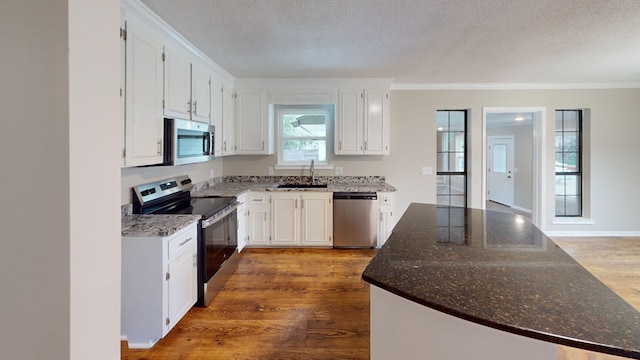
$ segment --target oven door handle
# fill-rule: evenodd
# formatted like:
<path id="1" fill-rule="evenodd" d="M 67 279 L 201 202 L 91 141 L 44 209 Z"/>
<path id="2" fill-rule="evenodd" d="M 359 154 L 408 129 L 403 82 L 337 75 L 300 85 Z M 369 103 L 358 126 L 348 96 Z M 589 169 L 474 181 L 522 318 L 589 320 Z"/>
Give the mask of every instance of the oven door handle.
<path id="1" fill-rule="evenodd" d="M 234 211 L 239 207 L 240 203 L 236 202 L 228 206 L 223 212 L 217 213 L 215 218 L 211 217 L 202 221 L 201 225 L 203 229 L 208 227 L 217 223 L 223 219 L 228 215 Z"/>

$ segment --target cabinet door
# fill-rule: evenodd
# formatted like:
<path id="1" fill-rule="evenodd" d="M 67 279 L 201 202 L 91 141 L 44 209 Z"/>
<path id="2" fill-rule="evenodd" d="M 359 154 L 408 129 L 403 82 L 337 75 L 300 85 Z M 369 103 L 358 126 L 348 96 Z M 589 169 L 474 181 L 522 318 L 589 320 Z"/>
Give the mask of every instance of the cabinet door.
<path id="1" fill-rule="evenodd" d="M 232 85 L 228 83 L 224 82 L 223 85 L 223 128 L 222 151 L 223 155 L 231 155 L 235 154 L 236 148 L 236 139 L 235 116 L 235 93 Z"/>
<path id="2" fill-rule="evenodd" d="M 164 112 L 166 116 L 186 119 L 190 119 L 191 103 L 191 64 L 186 55 L 186 51 L 176 47 L 167 46 L 165 50 L 165 79 L 164 83 L 165 99 L 165 107 Z"/>
<path id="3" fill-rule="evenodd" d="M 394 194 L 390 192 L 378 192 L 379 206 L 379 218 L 378 241 L 378 247 L 381 247 L 386 241 L 391 234 L 394 224 L 395 224 L 393 215 L 394 203 Z"/>
<path id="4" fill-rule="evenodd" d="M 223 156 L 223 95 L 222 80 L 212 75 L 211 82 L 211 112 L 210 125 L 214 126 L 215 135 L 214 148 L 214 153 L 216 157 Z"/>
<path id="5" fill-rule="evenodd" d="M 270 235 L 270 207 L 267 203 L 262 205 L 247 205 L 247 245 L 258 245 L 262 246 L 269 245 Z"/>
<path id="6" fill-rule="evenodd" d="M 168 293 L 168 320 L 164 320 L 168 332 L 187 312 L 195 303 L 197 299 L 197 265 L 195 249 L 195 242 L 193 242 L 194 246 L 192 250 L 184 253 L 179 257 L 168 264 L 168 271 L 169 277 L 167 281 Z"/>
<path id="7" fill-rule="evenodd" d="M 192 80 L 192 92 L 191 96 L 192 106 L 191 110 L 192 110 L 191 116 L 192 120 L 199 121 L 206 123 L 210 123 L 211 101 L 210 88 L 211 82 L 211 78 L 209 73 L 205 67 L 197 62 L 193 62 L 192 65 L 191 82 Z"/>
<path id="8" fill-rule="evenodd" d="M 242 251 L 246 244 L 246 229 L 247 225 L 246 205 L 244 204 L 244 200 L 239 197 L 237 201 L 243 203 L 237 207 L 237 212 L 238 226 L 237 235 L 238 247 L 237 251 L 240 252 Z"/>
<path id="9" fill-rule="evenodd" d="M 309 246 L 332 246 L 333 224 L 332 225 L 333 215 L 332 193 L 305 193 L 301 195 L 302 201 L 302 214 L 301 218 L 302 244 Z"/>
<path id="10" fill-rule="evenodd" d="M 365 135 L 364 138 L 364 153 L 370 155 L 383 155 L 389 153 L 388 136 L 389 130 L 388 107 L 388 93 L 385 91 L 373 90 L 368 90 L 364 92 L 365 105 L 364 120 Z"/>
<path id="11" fill-rule="evenodd" d="M 121 132 L 120 136 L 121 138 L 121 167 L 126 166 L 125 159 L 126 139 L 125 134 L 125 123 L 126 119 L 125 100 L 126 78 L 125 79 L 126 67 L 126 22 L 123 15 L 121 13 L 120 53 L 120 112 L 121 120 L 120 118 Z"/>
<path id="12" fill-rule="evenodd" d="M 267 139 L 268 127 L 266 97 L 266 91 L 254 90 L 238 90 L 236 93 L 236 108 L 237 154 L 266 154 L 268 146 Z"/>
<path id="13" fill-rule="evenodd" d="M 272 203 L 273 231 L 272 245 L 298 245 L 300 241 L 299 217 L 300 195 L 293 193 L 279 193 L 272 195 L 271 200 Z"/>
<path id="14" fill-rule="evenodd" d="M 363 116 L 362 112 L 363 102 L 362 98 L 363 94 L 361 90 L 339 90 L 338 112 L 336 122 L 336 130 L 335 153 L 339 155 L 359 155 L 363 153 Z"/>
<path id="15" fill-rule="evenodd" d="M 125 166 L 132 166 L 151 165 L 161 163 L 163 159 L 162 147 L 163 131 L 163 110 L 162 106 L 163 90 L 163 65 L 162 58 L 163 48 L 162 41 L 152 30 L 137 22 L 129 20 L 127 24 L 126 57 L 126 89 L 125 131 L 126 135 Z"/>

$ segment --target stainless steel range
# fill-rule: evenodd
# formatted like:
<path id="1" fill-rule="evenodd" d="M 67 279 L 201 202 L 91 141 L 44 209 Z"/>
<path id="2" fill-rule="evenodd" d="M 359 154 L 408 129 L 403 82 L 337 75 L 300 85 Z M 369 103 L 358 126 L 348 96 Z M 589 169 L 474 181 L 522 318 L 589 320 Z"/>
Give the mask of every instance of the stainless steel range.
<path id="1" fill-rule="evenodd" d="M 237 209 L 238 205 L 236 197 L 217 197 L 191 198 L 190 191 L 193 186 L 190 177 L 182 175 L 133 187 L 133 214 L 193 214 L 203 216 L 199 222 L 198 241 L 198 306 L 207 306 L 224 283 L 237 266 L 236 254 L 237 242 Z"/>

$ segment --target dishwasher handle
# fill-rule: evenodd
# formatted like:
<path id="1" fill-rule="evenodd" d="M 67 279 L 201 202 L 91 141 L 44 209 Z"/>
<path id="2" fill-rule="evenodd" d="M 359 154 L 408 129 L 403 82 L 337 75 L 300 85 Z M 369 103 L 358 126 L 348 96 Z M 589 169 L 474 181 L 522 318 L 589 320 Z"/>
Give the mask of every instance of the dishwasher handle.
<path id="1" fill-rule="evenodd" d="M 377 200 L 377 192 L 334 192 L 333 197 L 334 200 Z"/>

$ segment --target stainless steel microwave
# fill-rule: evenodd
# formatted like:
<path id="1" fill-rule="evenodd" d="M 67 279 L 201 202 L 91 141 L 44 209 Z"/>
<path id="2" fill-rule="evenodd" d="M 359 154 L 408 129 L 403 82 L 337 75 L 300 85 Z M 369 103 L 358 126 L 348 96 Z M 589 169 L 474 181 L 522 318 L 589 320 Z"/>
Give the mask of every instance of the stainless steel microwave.
<path id="1" fill-rule="evenodd" d="M 164 123 L 164 154 L 163 165 L 179 165 L 210 161 L 214 159 L 214 148 L 215 130 L 214 126 L 204 123 L 189 120 L 179 119 L 165 118 Z"/>

